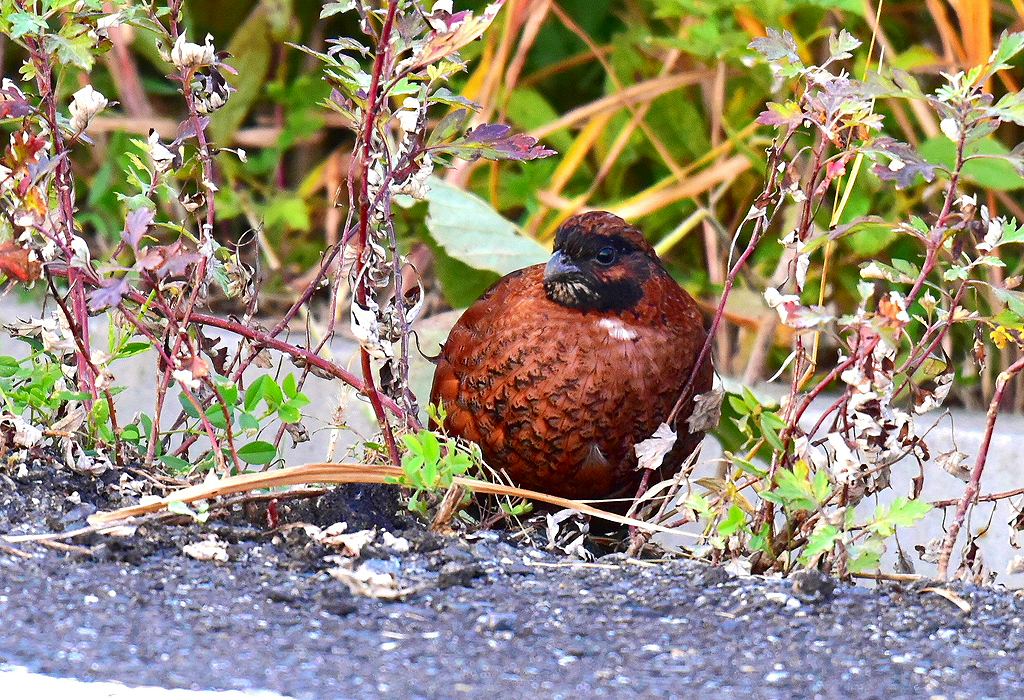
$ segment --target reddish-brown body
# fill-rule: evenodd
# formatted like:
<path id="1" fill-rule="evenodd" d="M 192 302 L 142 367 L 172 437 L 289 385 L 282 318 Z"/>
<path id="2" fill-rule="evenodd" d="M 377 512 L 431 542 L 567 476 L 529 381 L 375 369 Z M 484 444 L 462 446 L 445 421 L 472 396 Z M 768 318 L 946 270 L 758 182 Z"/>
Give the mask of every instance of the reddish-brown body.
<path id="1" fill-rule="evenodd" d="M 596 498 L 631 495 L 640 479 L 633 445 L 650 436 L 667 417 L 695 368 L 695 362 L 706 337 L 697 303 L 663 270 L 652 249 L 640 238 L 658 268 L 642 282 L 642 297 L 627 310 L 582 310 L 554 302 L 545 291 L 545 266 L 538 265 L 506 275 L 465 312 L 452 330 L 437 361 L 431 399 L 447 409 L 446 430 L 478 444 L 489 466 L 503 470 L 522 487 L 571 498 Z M 662 474 L 674 472 L 700 439 L 687 431 L 688 404 L 676 420 L 677 444 L 663 463 Z M 712 365 L 706 361 L 694 383 L 694 394 L 709 390 L 712 380 Z"/>

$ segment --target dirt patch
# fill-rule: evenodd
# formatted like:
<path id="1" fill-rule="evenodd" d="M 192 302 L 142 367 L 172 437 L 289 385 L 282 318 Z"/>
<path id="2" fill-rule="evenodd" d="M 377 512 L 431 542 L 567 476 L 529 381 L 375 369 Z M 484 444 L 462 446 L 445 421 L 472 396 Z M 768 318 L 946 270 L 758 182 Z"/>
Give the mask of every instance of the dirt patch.
<path id="1" fill-rule="evenodd" d="M 128 537 L 78 537 L 71 552 L 19 545 L 32 559 L 0 551 L 0 661 L 55 675 L 177 687 L 231 689 L 264 688 L 295 697 L 476 697 L 485 693 L 529 691 L 543 697 L 684 697 L 696 692 L 723 692 L 762 697 L 1009 697 L 1024 691 L 1018 665 L 1024 645 L 1022 599 L 997 590 L 955 586 L 950 590 L 971 608 L 968 612 L 922 585 L 866 589 L 811 575 L 797 582 L 741 577 L 682 560 L 636 563 L 614 554 L 588 564 L 511 541 L 507 533 L 485 532 L 472 539 L 434 536 L 400 513 L 390 490 L 353 487 L 312 500 L 280 505 L 278 529 L 267 528 L 266 509 L 239 508 L 224 521 L 147 524 Z M 93 478 L 40 462 L 27 470 L 5 469 L 0 478 L 0 529 L 9 533 L 77 527 L 90 510 L 125 505 L 124 476 L 113 471 Z M 327 573 L 347 561 L 340 546 L 317 539 L 317 530 L 293 525 L 300 521 L 323 528 L 344 521 L 343 535 L 376 528 L 376 536 L 347 567 L 371 581 L 393 581 L 399 592 L 392 601 L 352 594 L 350 582 Z M 184 551 L 211 536 L 223 545 L 226 561 L 198 561 Z"/>

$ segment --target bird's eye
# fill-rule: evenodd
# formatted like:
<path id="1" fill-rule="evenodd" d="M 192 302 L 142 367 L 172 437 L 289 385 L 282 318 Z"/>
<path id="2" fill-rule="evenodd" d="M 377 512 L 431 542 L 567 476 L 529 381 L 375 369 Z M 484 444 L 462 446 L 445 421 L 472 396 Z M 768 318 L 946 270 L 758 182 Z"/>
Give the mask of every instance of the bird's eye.
<path id="1" fill-rule="evenodd" d="M 599 250 L 595 258 L 597 263 L 604 266 L 608 266 L 614 263 L 617 258 L 617 250 L 612 246 L 607 246 Z"/>

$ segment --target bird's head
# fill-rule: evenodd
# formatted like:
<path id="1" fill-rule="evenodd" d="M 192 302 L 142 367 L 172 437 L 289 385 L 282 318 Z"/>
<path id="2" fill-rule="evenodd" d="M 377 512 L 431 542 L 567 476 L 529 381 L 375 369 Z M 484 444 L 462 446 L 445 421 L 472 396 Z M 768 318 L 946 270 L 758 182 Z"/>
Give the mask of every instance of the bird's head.
<path id="1" fill-rule="evenodd" d="M 582 310 L 607 311 L 624 311 L 633 307 L 643 296 L 644 285 L 652 276 L 667 274 L 658 256 L 639 230 L 609 212 L 595 211 L 572 216 L 557 231 L 553 254 L 545 267 L 544 284 L 546 294 L 550 300 L 561 305 Z"/>

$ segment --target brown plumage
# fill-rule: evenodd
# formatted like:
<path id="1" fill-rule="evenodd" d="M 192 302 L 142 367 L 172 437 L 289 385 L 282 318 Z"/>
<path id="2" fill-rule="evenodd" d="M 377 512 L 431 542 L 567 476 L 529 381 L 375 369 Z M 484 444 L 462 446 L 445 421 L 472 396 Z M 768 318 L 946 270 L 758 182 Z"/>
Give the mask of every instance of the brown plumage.
<path id="1" fill-rule="evenodd" d="M 631 495 L 641 479 L 633 446 L 648 437 L 664 422 L 692 373 L 706 336 L 702 317 L 694 300 L 674 281 L 640 231 L 608 212 L 590 212 L 569 218 L 558 231 L 551 261 L 505 275 L 465 312 L 453 328 L 438 358 L 430 401 L 446 406 L 448 432 L 479 444 L 488 465 L 503 470 L 521 486 L 569 498 L 598 498 Z M 693 407 L 687 403 L 676 420 L 677 444 L 662 464 L 663 477 L 675 472 L 701 438 L 690 434 L 685 423 Z M 711 389 L 712 368 L 709 360 L 698 371 L 692 394 Z"/>

